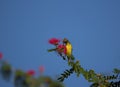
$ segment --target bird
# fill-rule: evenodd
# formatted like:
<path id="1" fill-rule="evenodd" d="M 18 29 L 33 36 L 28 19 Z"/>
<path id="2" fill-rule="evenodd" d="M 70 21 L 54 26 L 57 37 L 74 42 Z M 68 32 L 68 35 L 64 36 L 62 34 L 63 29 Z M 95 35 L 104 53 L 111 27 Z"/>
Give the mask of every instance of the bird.
<path id="1" fill-rule="evenodd" d="M 73 50 L 72 45 L 68 39 L 66 38 L 64 38 L 63 40 L 63 44 L 66 46 L 66 56 L 69 62 L 73 61 L 74 59 L 74 55 L 73 57 L 72 52 Z"/>

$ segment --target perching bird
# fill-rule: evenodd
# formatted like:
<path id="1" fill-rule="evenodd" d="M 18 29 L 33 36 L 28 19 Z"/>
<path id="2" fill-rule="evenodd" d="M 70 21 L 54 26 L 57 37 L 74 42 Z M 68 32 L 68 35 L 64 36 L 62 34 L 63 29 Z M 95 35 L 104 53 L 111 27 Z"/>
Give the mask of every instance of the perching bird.
<path id="1" fill-rule="evenodd" d="M 68 59 L 68 61 L 70 61 L 74 60 L 74 58 L 72 54 L 72 46 L 68 39 L 64 38 L 63 41 L 63 43 L 66 47 L 66 55 Z"/>

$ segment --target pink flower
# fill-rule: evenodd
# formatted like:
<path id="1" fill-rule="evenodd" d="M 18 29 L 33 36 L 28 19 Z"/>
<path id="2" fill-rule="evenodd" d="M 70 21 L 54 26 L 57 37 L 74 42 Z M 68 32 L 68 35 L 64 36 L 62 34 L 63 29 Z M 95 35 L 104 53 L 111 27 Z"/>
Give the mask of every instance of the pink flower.
<path id="1" fill-rule="evenodd" d="M 55 38 L 51 38 L 49 41 L 49 43 L 55 45 L 59 45 L 57 44 L 61 41 L 60 40 Z"/>
<path id="2" fill-rule="evenodd" d="M 3 57 L 3 55 L 0 51 L 0 59 L 4 58 Z"/>
<path id="3" fill-rule="evenodd" d="M 44 66 L 40 66 L 39 69 L 40 73 L 43 73 L 45 69 Z"/>
<path id="4" fill-rule="evenodd" d="M 65 45 L 60 44 L 60 45 L 57 46 L 57 51 L 60 53 L 64 53 L 65 55 L 67 50 Z"/>
<path id="5" fill-rule="evenodd" d="M 27 74 L 31 76 L 32 76 L 36 73 L 35 72 L 34 70 L 31 70 L 27 71 Z"/>

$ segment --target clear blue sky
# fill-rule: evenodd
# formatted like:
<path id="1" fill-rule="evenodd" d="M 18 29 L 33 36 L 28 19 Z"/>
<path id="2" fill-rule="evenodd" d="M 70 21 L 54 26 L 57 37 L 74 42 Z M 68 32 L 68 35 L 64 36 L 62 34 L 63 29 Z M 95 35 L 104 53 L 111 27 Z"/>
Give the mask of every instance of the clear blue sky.
<path id="1" fill-rule="evenodd" d="M 67 63 L 54 53 L 47 53 L 47 49 L 54 47 L 48 44 L 48 39 L 52 37 L 61 38 L 61 39 L 65 37 L 69 39 L 73 46 L 73 54 L 75 55 L 76 59 L 80 60 L 82 67 L 89 69 L 93 69 L 97 72 L 102 73 L 107 72 L 111 72 L 113 68 L 120 68 L 120 0 L 0 0 L 0 51 L 4 53 L 4 58 L 10 62 L 14 68 L 19 68 L 25 71 L 31 69 L 35 69 L 37 72 L 39 65 L 45 65 L 45 75 L 48 75 L 54 78 L 57 76 L 67 68 L 68 68 Z M 88 83 L 81 75 L 78 79 L 75 74 L 74 74 L 64 81 L 66 87 L 89 87 L 90 83 Z M 0 79 L 0 87 L 13 87 L 12 81 L 6 84 L 6 82 Z"/>

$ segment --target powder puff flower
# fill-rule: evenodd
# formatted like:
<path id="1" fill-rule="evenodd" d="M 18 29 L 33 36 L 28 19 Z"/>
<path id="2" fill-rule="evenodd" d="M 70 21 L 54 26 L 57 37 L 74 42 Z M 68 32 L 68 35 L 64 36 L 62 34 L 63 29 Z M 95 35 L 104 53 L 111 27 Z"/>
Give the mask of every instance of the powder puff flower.
<path id="1" fill-rule="evenodd" d="M 67 50 L 65 45 L 60 44 L 60 45 L 57 46 L 57 49 L 58 53 L 62 53 L 66 54 L 66 52 Z"/>
<path id="2" fill-rule="evenodd" d="M 55 45 L 59 45 L 57 44 L 61 41 L 59 39 L 55 38 L 51 38 L 49 41 L 50 44 Z"/>
<path id="3" fill-rule="evenodd" d="M 31 70 L 27 71 L 27 74 L 31 76 L 32 76 L 36 73 L 35 72 L 34 70 Z"/>
<path id="4" fill-rule="evenodd" d="M 3 55 L 0 51 L 0 59 L 4 58 L 3 57 Z"/>

